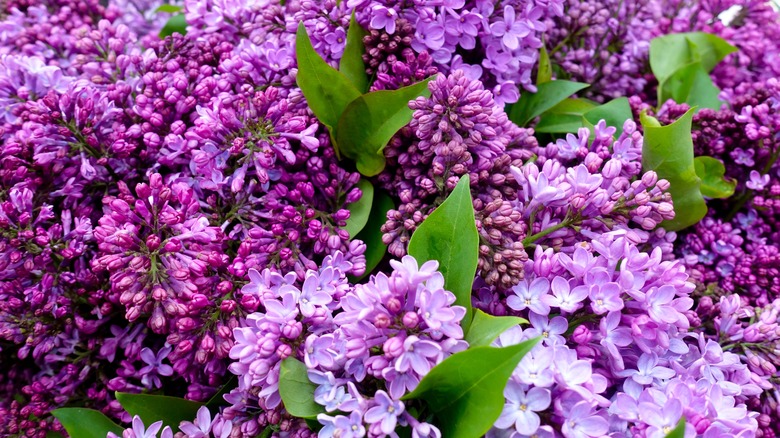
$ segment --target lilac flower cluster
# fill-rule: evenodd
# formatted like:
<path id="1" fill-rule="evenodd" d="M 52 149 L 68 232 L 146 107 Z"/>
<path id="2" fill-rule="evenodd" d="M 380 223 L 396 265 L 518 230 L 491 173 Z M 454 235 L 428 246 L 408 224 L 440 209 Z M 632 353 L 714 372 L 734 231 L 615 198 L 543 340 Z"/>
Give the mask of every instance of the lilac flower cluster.
<path id="1" fill-rule="evenodd" d="M 529 323 L 506 330 L 493 345 L 506 347 L 537 336 L 542 340 L 518 365 L 504 391 L 504 409 L 487 436 L 662 437 L 685 418 L 687 436 L 778 436 L 780 341 L 780 147 L 779 16 L 766 1 L 686 1 L 540 0 L 397 2 L 378 0 L 319 1 L 7 0 L 0 12 L 0 413 L 0 435 L 42 437 L 65 430 L 50 412 L 65 405 L 98 409 L 126 426 L 122 437 L 174 436 L 175 425 L 132 418 L 115 399 L 115 391 L 172 395 L 205 402 L 234 374 L 237 388 L 224 387 L 226 406 L 180 423 L 176 436 L 200 437 L 257 436 L 395 436 L 400 426 L 416 437 L 442 436 L 414 401 L 400 400 L 445 358 L 469 348 L 460 325 L 467 312 L 443 284 L 447 267 L 406 256 L 412 232 L 444 201 L 464 175 L 469 176 L 480 246 L 472 303 L 489 314 L 523 316 Z M 652 37 L 686 31 L 714 32 L 739 48 L 711 72 L 725 105 L 719 110 L 700 109 L 693 118 L 694 153 L 719 158 L 737 187 L 734 197 L 707 201 L 709 215 L 687 231 L 665 232 L 663 222 L 675 216 L 667 180 L 642 168 L 643 134 L 633 119 L 623 122 L 621 133 L 604 121 L 562 137 L 540 134 L 512 122 L 505 106 L 534 91 L 542 46 L 548 51 L 554 77 L 591 83 L 584 95 L 597 102 L 630 95 L 633 110 L 649 109 L 666 125 L 689 109 L 685 104 L 654 102 L 656 83 L 647 62 Z M 367 245 L 346 230 L 353 206 L 363 198 L 352 163 L 338 158 L 325 123 L 317 118 L 297 84 L 296 30 L 302 22 L 316 52 L 335 68 L 342 62 L 351 15 L 365 28 L 363 62 L 373 90 L 394 90 L 429 78 L 430 96 L 409 101 L 412 117 L 383 150 L 388 166 L 369 182 L 389 193 L 394 203 L 380 232 L 394 260 L 367 266 Z M 287 411 L 279 390 L 282 369 L 297 360 L 315 387 L 313 401 L 326 412 L 317 417 L 318 429 Z M 188 26 L 186 35 L 157 36 L 179 6 Z"/>
<path id="2" fill-rule="evenodd" d="M 655 37 L 673 33 L 700 31 L 715 34 L 740 49 L 715 68 L 712 76 L 716 85 L 725 88 L 734 88 L 740 84 L 764 81 L 777 75 L 780 65 L 777 61 L 779 24 L 775 9 L 766 1 L 728 1 L 716 0 L 694 1 L 683 0 L 663 1 L 578 1 L 569 2 L 565 15 L 550 18 L 544 23 L 548 27 L 546 45 L 551 57 L 560 68 L 557 75 L 560 79 L 569 79 L 592 84 L 585 94 L 599 101 L 617 97 L 637 95 L 649 102 L 653 102 L 657 83 L 648 68 L 649 42 Z"/>
<path id="3" fill-rule="evenodd" d="M 623 96 L 644 95 L 649 82 L 653 82 L 653 75 L 648 73 L 646 68 L 650 40 L 657 35 L 658 22 L 664 19 L 664 15 L 671 7 L 663 1 L 594 1 L 574 0 L 568 2 L 566 13 L 559 17 L 553 17 L 545 23 L 548 29 L 545 42 L 551 58 L 561 68 L 557 78 L 574 80 L 591 84 L 586 93 L 600 101 Z"/>
<path id="4" fill-rule="evenodd" d="M 689 328 L 699 323 L 689 294 L 694 290 L 681 261 L 663 261 L 659 247 L 648 253 L 641 251 L 624 230 L 614 230 L 559 252 L 538 248 L 533 261 L 527 261 L 525 278 L 502 303 L 502 311 L 529 317 L 530 327 L 511 329 L 499 337 L 498 345 L 511 345 L 532 337 L 541 336 L 542 341 L 518 366 L 505 390 L 506 405 L 490 436 L 503 436 L 507 429 L 523 435 L 555 436 L 555 430 L 567 437 L 628 436 L 665 436 L 684 415 L 689 421 L 689 430 L 701 434 L 749 435 L 757 429 L 756 413 L 749 413 L 745 404 L 767 384 L 765 379 L 741 362 L 736 354 L 700 334 L 687 333 Z M 482 288 L 477 296 L 491 295 L 490 289 Z M 495 304 L 496 296 L 478 302 Z"/>
<path id="5" fill-rule="evenodd" d="M 301 359 L 307 368 L 309 379 L 317 385 L 313 399 L 332 415 L 320 414 L 317 419 L 324 425 L 319 436 L 343 436 L 359 429 L 373 436 L 393 435 L 396 425 L 410 425 L 418 436 L 428 436 L 436 430 L 434 426 L 419 421 L 405 411 L 401 397 L 415 388 L 423 376 L 450 354 L 467 348 L 460 323 L 465 314 L 465 308 L 453 305 L 456 296 L 444 289 L 444 280 L 434 260 L 419 266 L 413 257 L 407 255 L 400 261 L 390 261 L 394 271 L 388 276 L 380 272 L 366 284 L 351 285 L 345 277 L 352 265 L 340 253 L 326 258 L 318 270 L 309 270 L 301 283 L 293 273 L 283 276 L 270 270 L 250 271 L 251 281 L 242 288 L 243 297 L 261 303 L 264 311 L 249 314 L 242 326 L 234 329 L 235 343 L 230 352 L 230 371 L 238 376 L 238 388 L 225 397 L 233 404 L 221 414 L 244 433 L 252 435 L 269 425 L 278 425 L 282 431 L 291 431 L 305 426 L 289 418 L 282 409 L 279 387 L 280 370 L 284 359 Z"/>
<path id="6" fill-rule="evenodd" d="M 431 98 L 421 98 L 409 103 L 414 112 L 410 126 L 394 138 L 385 150 L 389 165 L 379 179 L 387 189 L 401 199 L 401 205 L 388 213 L 388 220 L 382 229 L 385 233 L 383 240 L 393 255 L 402 256 L 413 231 L 456 185 L 462 175 L 469 174 L 475 201 L 475 208 L 484 249 L 481 249 L 480 273 L 492 283 L 500 281 L 510 285 L 516 281 L 522 263 L 527 258 L 521 241 L 525 236 L 525 229 L 514 212 L 510 202 L 516 197 L 515 188 L 510 185 L 510 165 L 522 163 L 521 159 L 531 155 L 520 151 L 510 154 L 510 143 L 523 148 L 535 144 L 535 139 L 527 132 L 510 122 L 506 114 L 496 106 L 492 93 L 484 88 L 480 81 L 468 79 L 462 71 L 456 71 L 448 76 L 440 74 L 429 84 Z"/>
<path id="7" fill-rule="evenodd" d="M 559 0 L 545 1 L 443 1 L 424 5 L 368 0 L 353 0 L 346 2 L 347 8 L 355 10 L 358 21 L 372 31 L 367 40 L 370 72 L 386 73 L 391 70 L 405 48 L 410 48 L 419 54 L 429 53 L 440 72 L 447 73 L 462 70 L 469 79 L 483 81 L 492 91 L 498 104 L 515 102 L 519 96 L 519 88 L 535 91 L 531 76 L 538 58 L 538 50 L 542 43 L 542 34 L 549 29 L 544 19 L 563 15 L 563 2 Z"/>
<path id="8" fill-rule="evenodd" d="M 93 2 L 4 3 L 0 65 L 1 135 L 0 193 L 2 232 L 0 239 L 2 371 L 3 395 L 0 410 L 5 421 L 1 433 L 40 436 L 62 427 L 51 419 L 50 411 L 65 404 L 83 404 L 128 421 L 112 392 L 169 391 L 171 381 L 185 389 L 175 394 L 198 400 L 209 398 L 224 380 L 234 329 L 253 304 L 241 301 L 240 289 L 251 267 L 295 270 L 302 276 L 328 254 L 341 250 L 353 268 L 346 273 L 360 275 L 365 271 L 364 243 L 352 240 L 343 227 L 350 214 L 345 207 L 361 198 L 357 173 L 344 170 L 336 160 L 326 132 L 313 117 L 294 81 L 293 33 L 279 28 L 267 37 L 289 44 L 287 51 L 265 46 L 276 71 L 256 63 L 260 48 L 237 34 L 175 35 L 160 40 L 156 35 L 171 13 L 155 11 L 162 1 L 134 2 L 117 1 L 106 6 Z"/>

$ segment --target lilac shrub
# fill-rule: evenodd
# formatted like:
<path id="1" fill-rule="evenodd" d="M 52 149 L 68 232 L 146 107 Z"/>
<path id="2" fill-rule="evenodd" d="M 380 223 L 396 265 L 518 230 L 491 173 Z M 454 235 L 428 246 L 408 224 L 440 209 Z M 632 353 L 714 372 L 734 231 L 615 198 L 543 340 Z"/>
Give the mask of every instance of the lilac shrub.
<path id="1" fill-rule="evenodd" d="M 85 427 L 111 437 L 213 437 L 414 436 L 665 437 L 679 426 L 685 437 L 773 437 L 778 435 L 780 311 L 780 215 L 778 13 L 768 1 L 463 0 L 392 2 L 382 0 L 194 1 L 7 0 L 0 11 L 0 372 L 0 436 L 79 436 Z M 681 64 L 695 81 L 670 80 L 651 53 L 653 39 L 683 32 L 707 32 L 683 47 L 667 46 L 662 61 Z M 662 144 L 665 131 L 695 105 L 691 129 Z M 496 363 L 480 364 L 480 355 L 509 354 Z M 362 128 L 366 135 L 357 146 L 343 141 Z M 135 409 L 140 399 L 165 420 Z M 371 172 L 361 165 L 364 157 L 383 164 Z M 479 385 L 461 386 L 479 372 Z M 569 80 L 584 83 L 574 95 Z"/>

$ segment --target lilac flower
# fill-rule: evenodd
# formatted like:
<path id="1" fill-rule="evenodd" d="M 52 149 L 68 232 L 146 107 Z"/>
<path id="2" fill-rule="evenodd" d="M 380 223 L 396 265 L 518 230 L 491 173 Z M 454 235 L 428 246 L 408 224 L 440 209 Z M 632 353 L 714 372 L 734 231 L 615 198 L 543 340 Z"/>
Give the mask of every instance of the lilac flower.
<path id="1" fill-rule="evenodd" d="M 769 183 L 770 177 L 768 174 L 762 175 L 755 170 L 751 170 L 750 175 L 750 180 L 746 182 L 746 186 L 751 189 L 758 191 L 763 190 L 765 186 Z"/>
<path id="2" fill-rule="evenodd" d="M 333 366 L 335 362 L 333 353 L 330 349 L 333 344 L 333 335 L 327 334 L 329 335 L 317 336 L 313 334 L 307 337 L 304 348 L 306 353 L 305 356 L 305 362 L 308 368 L 316 368 L 321 366 L 327 369 Z"/>
<path id="3" fill-rule="evenodd" d="M 515 9 L 511 6 L 505 6 L 503 21 L 498 21 L 490 25 L 490 30 L 492 34 L 498 37 L 502 37 L 502 42 L 508 49 L 513 50 L 517 48 L 519 44 L 519 40 L 531 33 L 529 27 L 523 22 L 519 20 L 516 20 Z"/>
<path id="4" fill-rule="evenodd" d="M 554 357 L 553 361 L 557 372 L 555 375 L 556 381 L 563 385 L 573 388 L 586 382 L 590 379 L 593 373 L 591 365 L 588 361 L 577 358 L 577 353 L 565 346 L 554 347 Z"/>
<path id="5" fill-rule="evenodd" d="M 184 421 L 179 425 L 179 429 L 190 438 L 210 438 L 212 423 L 211 414 L 206 406 L 203 406 L 198 409 L 196 418 L 194 422 Z"/>
<path id="6" fill-rule="evenodd" d="M 677 425 L 683 413 L 683 404 L 678 400 L 667 400 L 662 409 L 650 404 L 641 404 L 639 409 L 642 409 L 644 419 L 650 426 L 647 433 L 652 436 L 667 436 Z"/>
<path id="7" fill-rule="evenodd" d="M 526 435 L 532 435 L 537 431 L 540 425 L 540 419 L 537 412 L 545 410 L 549 407 L 551 400 L 550 390 L 542 388 L 531 388 L 526 391 L 522 385 L 510 380 L 507 385 L 504 391 L 507 402 L 504 407 L 500 417 L 495 421 L 495 426 L 501 428 L 508 428 L 514 426 L 517 432 Z"/>
<path id="8" fill-rule="evenodd" d="M 122 433 L 122 438 L 158 438 L 158 432 L 162 429 L 162 433 L 159 438 L 173 438 L 173 432 L 169 426 L 162 428 L 164 422 L 160 421 L 153 423 L 146 428 L 139 416 L 133 416 L 132 425 L 132 429 L 127 429 Z M 111 432 L 107 433 L 109 438 L 119 438 L 118 436 Z"/>
<path id="9" fill-rule="evenodd" d="M 619 376 L 629 377 L 634 381 L 642 385 L 648 385 L 652 383 L 654 379 L 668 379 L 674 376 L 675 372 L 671 369 L 666 367 L 658 366 L 659 359 L 655 353 L 646 353 L 641 355 L 637 364 L 637 370 L 632 370 L 630 369 L 619 372 Z"/>
<path id="10" fill-rule="evenodd" d="M 737 164 L 745 165 L 743 166 L 751 167 L 755 165 L 755 162 L 753 158 L 755 152 L 753 149 L 749 149 L 745 150 L 741 148 L 737 147 L 731 152 L 731 156 Z"/>
<path id="11" fill-rule="evenodd" d="M 141 350 L 140 357 L 147 365 L 140 369 L 139 373 L 142 377 L 143 384 L 150 387 L 160 388 L 162 385 L 159 376 L 171 376 L 173 373 L 173 368 L 169 365 L 163 364 L 162 361 L 165 360 L 171 351 L 171 347 L 163 347 L 155 354 L 150 348 L 145 348 Z"/>
<path id="12" fill-rule="evenodd" d="M 330 50 L 334 57 L 342 54 L 346 44 L 346 32 L 341 28 L 337 28 L 335 32 L 329 34 L 324 37 L 324 41 L 330 45 Z M 308 133 L 309 136 L 313 133 Z"/>
<path id="13" fill-rule="evenodd" d="M 561 335 L 565 333 L 568 328 L 568 324 L 565 318 L 561 316 L 557 316 L 549 320 L 546 316 L 542 316 L 530 311 L 529 319 L 533 328 L 528 330 L 528 334 L 533 337 L 540 336 L 544 345 L 548 346 L 561 345 L 565 344 L 566 340 Z"/>
<path id="14" fill-rule="evenodd" d="M 267 300 L 264 304 L 266 308 L 266 317 L 269 321 L 281 324 L 285 323 L 288 321 L 295 319 L 299 312 L 299 309 L 296 303 L 295 293 L 288 291 L 281 296 L 282 301 L 274 300 Z"/>
<path id="15" fill-rule="evenodd" d="M 375 405 L 366 411 L 365 416 L 365 420 L 370 423 L 380 425 L 380 429 L 383 433 L 388 435 L 392 434 L 395 430 L 398 418 L 403 413 L 405 408 L 403 402 L 392 400 L 385 391 L 380 390 L 375 393 L 374 401 Z"/>
<path id="16" fill-rule="evenodd" d="M 529 284 L 527 280 L 523 280 L 517 285 L 513 289 L 514 294 L 507 298 L 507 305 L 514 310 L 519 311 L 523 310 L 527 308 L 540 315 L 548 315 L 550 312 L 550 306 L 544 302 L 543 297 L 550 291 L 550 282 L 545 278 L 536 278 Z"/>
<path id="17" fill-rule="evenodd" d="M 596 259 L 590 251 L 578 246 L 575 249 L 571 257 L 564 253 L 559 254 L 559 258 L 561 265 L 565 267 L 571 274 L 577 277 L 584 277 L 587 272 L 593 267 L 595 267 Z"/>
<path id="18" fill-rule="evenodd" d="M 553 347 L 536 347 L 523 358 L 515 371 L 515 376 L 521 383 L 538 387 L 550 387 L 553 383 L 554 379 L 553 368 Z"/>
<path id="19" fill-rule="evenodd" d="M 372 15 L 373 17 L 370 23 L 370 26 L 375 29 L 385 29 L 389 35 L 395 33 L 397 13 L 394 9 L 384 7 L 384 6 L 375 5 L 372 9 Z"/>
<path id="20" fill-rule="evenodd" d="M 403 342 L 403 351 L 398 357 L 395 363 L 395 370 L 402 373 L 412 369 L 420 375 L 425 375 L 431 370 L 431 361 L 440 355 L 442 351 L 439 345 L 430 341 L 422 340 L 416 336 L 409 336 Z"/>
<path id="21" fill-rule="evenodd" d="M 588 295 L 588 288 L 584 286 L 571 287 L 571 281 L 568 281 L 562 277 L 556 277 L 552 280 L 551 287 L 552 295 L 546 295 L 542 296 L 543 302 L 549 306 L 559 308 L 564 312 L 573 313 L 582 307 L 581 303 Z"/>
<path id="22" fill-rule="evenodd" d="M 659 322 L 674 323 L 684 318 L 675 307 L 674 299 L 676 292 L 673 287 L 667 285 L 657 288 L 653 288 L 647 293 L 646 300 L 646 306 L 648 306 L 648 314 L 654 319 Z"/>
<path id="23" fill-rule="evenodd" d="M 617 370 L 624 370 L 623 356 L 618 347 L 624 347 L 629 346 L 632 342 L 631 333 L 629 328 L 620 326 L 621 312 L 610 312 L 606 317 L 602 319 L 599 325 L 600 333 L 602 337 L 600 343 L 607 351 Z"/>
<path id="24" fill-rule="evenodd" d="M 310 272 L 307 276 L 300 291 L 300 296 L 296 298 L 300 307 L 301 314 L 305 317 L 310 317 L 314 314 L 317 307 L 329 304 L 332 300 L 332 296 L 324 289 L 320 283 L 320 275 L 314 272 Z M 331 287 L 328 289 L 332 290 L 335 288 Z M 324 270 L 323 274 L 328 274 Z"/>
<path id="25" fill-rule="evenodd" d="M 360 412 L 354 411 L 348 417 L 340 415 L 335 417 L 331 417 L 325 414 L 319 414 L 316 419 L 324 426 L 319 433 L 324 436 L 338 436 L 346 438 L 361 438 L 365 436 L 366 430 L 363 424 Z"/>
<path id="26" fill-rule="evenodd" d="M 412 44 L 412 47 L 419 51 L 426 50 L 436 51 L 443 47 L 445 40 L 445 31 L 443 26 L 433 20 L 429 22 L 418 22 L 415 34 L 416 38 Z"/>
<path id="27" fill-rule="evenodd" d="M 450 337 L 462 337 L 462 329 L 457 322 L 461 320 L 464 315 L 460 307 L 451 307 L 455 300 L 454 295 L 442 289 L 437 289 L 431 290 L 426 288 L 421 291 L 419 298 L 420 315 L 430 329 L 441 332 Z"/>
<path id="28" fill-rule="evenodd" d="M 609 426 L 606 420 L 602 417 L 594 413 L 589 402 L 585 401 L 581 401 L 572 406 L 563 422 L 562 431 L 565 437 L 570 438 L 576 438 L 599 437 L 607 433 Z"/>
<path id="29" fill-rule="evenodd" d="M 608 312 L 621 310 L 624 306 L 623 300 L 620 298 L 621 288 L 619 284 L 613 282 L 609 282 L 604 284 L 594 284 L 590 286 L 588 294 L 591 301 L 591 307 L 596 314 L 603 314 Z"/>
<path id="30" fill-rule="evenodd" d="M 418 284 L 431 278 L 438 268 L 438 261 L 433 260 L 427 261 L 421 266 L 419 268 L 417 261 L 412 256 L 403 256 L 400 262 L 396 260 L 391 260 L 390 263 L 401 278 L 407 282 L 409 288 L 416 288 Z"/>

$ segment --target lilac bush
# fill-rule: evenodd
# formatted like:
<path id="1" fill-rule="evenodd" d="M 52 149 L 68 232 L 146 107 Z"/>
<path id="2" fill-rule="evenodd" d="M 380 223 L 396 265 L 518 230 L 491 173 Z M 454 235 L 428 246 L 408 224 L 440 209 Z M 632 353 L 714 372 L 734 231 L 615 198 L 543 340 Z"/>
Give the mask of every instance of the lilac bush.
<path id="1" fill-rule="evenodd" d="M 12 437 L 438 437 L 774 437 L 780 434 L 780 328 L 780 81 L 780 14 L 775 1 L 458 0 L 393 2 L 382 0 L 171 0 L 6 0 L 0 11 L 0 422 L 0 435 Z"/>

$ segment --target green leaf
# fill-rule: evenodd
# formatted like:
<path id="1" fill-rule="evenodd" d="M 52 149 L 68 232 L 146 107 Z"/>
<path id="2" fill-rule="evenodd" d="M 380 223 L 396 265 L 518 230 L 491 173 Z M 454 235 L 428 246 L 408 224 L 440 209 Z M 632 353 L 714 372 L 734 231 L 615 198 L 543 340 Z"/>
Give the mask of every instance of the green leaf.
<path id="1" fill-rule="evenodd" d="M 660 178 L 670 181 L 670 191 L 674 204 L 675 218 L 662 224 L 665 229 L 672 231 L 677 231 L 697 223 L 707 214 L 707 207 L 700 190 L 701 180 L 697 175 L 694 167 L 693 146 L 691 135 L 691 127 L 692 117 L 696 108 L 692 108 L 672 124 L 661 127 L 657 120 L 643 113 L 640 118 L 644 129 L 644 142 L 642 154 L 642 167 L 644 172 L 654 170 Z"/>
<path id="2" fill-rule="evenodd" d="M 393 200 L 386 192 L 377 189 L 374 194 L 374 199 L 366 225 L 354 239 L 363 241 L 366 245 L 366 250 L 364 254 L 366 258 L 366 271 L 361 277 L 351 277 L 350 280 L 354 283 L 367 276 L 372 272 L 381 261 L 387 252 L 387 247 L 382 240 L 383 233 L 380 228 L 387 222 L 387 212 L 395 207 Z"/>
<path id="3" fill-rule="evenodd" d="M 96 410 L 83 408 L 60 408 L 52 411 L 52 415 L 59 420 L 70 436 L 76 438 L 105 438 L 108 432 L 112 432 L 118 436 L 122 436 L 123 428 L 116 424 L 102 413 Z"/>
<path id="4" fill-rule="evenodd" d="M 409 101 L 413 100 L 420 96 L 429 96 L 430 92 L 427 87 L 428 79 L 415 84 L 395 90 L 384 90 L 368 93 L 358 97 L 347 106 L 338 122 L 337 135 L 337 142 L 343 155 L 356 161 L 358 171 L 365 176 L 375 176 L 383 170 L 385 165 L 384 148 L 396 132 L 410 122 L 413 112 L 408 105 Z"/>
<path id="5" fill-rule="evenodd" d="M 478 309 L 474 312 L 474 317 L 465 339 L 468 343 L 470 347 L 484 346 L 488 346 L 502 333 L 510 328 L 527 322 L 525 319 L 513 316 L 492 316 Z"/>
<path id="6" fill-rule="evenodd" d="M 511 107 L 509 114 L 509 118 L 519 126 L 524 127 L 536 117 L 568 98 L 573 94 L 589 86 L 588 84 L 581 83 L 562 80 L 556 80 L 537 85 L 537 93 L 532 93 L 526 92 L 521 95 L 520 100 Z"/>
<path id="7" fill-rule="evenodd" d="M 690 105 L 718 110 L 724 104 L 718 97 L 720 91 L 714 84 L 709 74 L 704 68 L 700 62 L 692 62 L 692 63 L 682 66 L 659 84 L 659 105 L 671 98 L 678 103 L 686 103 Z"/>
<path id="8" fill-rule="evenodd" d="M 362 56 L 365 50 L 363 38 L 367 33 L 357 22 L 355 18 L 355 13 L 353 10 L 347 33 L 347 39 L 343 54 L 340 61 L 339 70 L 350 80 L 357 90 L 363 93 L 367 91 L 369 87 L 369 82 Z"/>
<path id="9" fill-rule="evenodd" d="M 168 4 L 163 4 L 158 7 L 155 11 L 155 12 L 160 13 L 176 13 L 182 11 L 183 7 L 181 6 L 174 5 Z"/>
<path id="10" fill-rule="evenodd" d="M 581 98 L 569 98 L 561 102 L 541 115 L 539 122 L 534 127 L 534 132 L 545 133 L 554 133 L 558 134 L 569 133 L 576 133 L 579 128 L 583 126 L 583 115 L 590 110 L 597 107 L 595 103 L 587 99 Z"/>
<path id="11" fill-rule="evenodd" d="M 52 431 L 48 431 L 45 436 L 47 438 L 64 438 L 64 437 L 60 432 Z"/>
<path id="12" fill-rule="evenodd" d="M 456 304 L 465 307 L 467 311 L 462 323 L 464 332 L 468 332 L 472 314 L 471 293 L 478 262 L 479 246 L 479 236 L 476 226 L 468 175 L 464 175 L 447 199 L 424 220 L 413 234 L 408 245 L 408 252 L 421 264 L 429 260 L 438 260 L 439 270 L 445 278 L 445 287 L 456 296 Z"/>
<path id="13" fill-rule="evenodd" d="M 670 433 L 666 435 L 666 438 L 685 438 L 685 433 L 686 425 L 685 416 L 679 420 L 679 421 L 676 427 Z"/>
<path id="14" fill-rule="evenodd" d="M 356 236 L 365 226 L 368 221 L 374 198 L 374 188 L 370 181 L 362 178 L 357 185 L 362 192 L 362 196 L 358 201 L 348 205 L 347 209 L 351 212 L 344 228 L 348 231 L 351 237 Z"/>
<path id="15" fill-rule="evenodd" d="M 175 397 L 145 394 L 135 394 L 116 392 L 115 394 L 117 399 L 124 409 L 132 416 L 138 415 L 143 421 L 147 425 L 158 421 L 162 421 L 164 425 L 170 426 L 174 433 L 178 431 L 179 423 L 183 421 L 192 421 L 196 418 L 198 409 L 205 404 Z"/>
<path id="16" fill-rule="evenodd" d="M 725 177 L 725 165 L 718 159 L 707 156 L 699 156 L 694 158 L 694 166 L 696 174 L 701 180 L 701 194 L 709 198 L 728 198 L 734 194 L 737 183 L 736 181 Z"/>
<path id="17" fill-rule="evenodd" d="M 470 348 L 449 357 L 431 370 L 421 381 L 415 390 L 401 399 L 419 399 L 424 400 L 437 419 L 436 423 L 445 438 L 477 438 L 486 433 L 502 412 L 505 400 L 503 392 L 509 378 L 523 356 L 535 346 L 539 339 L 535 338 L 513 346 L 498 348 L 483 346 Z"/>
<path id="18" fill-rule="evenodd" d="M 651 40 L 649 57 L 651 69 L 660 83 L 683 66 L 693 62 L 700 61 L 705 71 L 709 73 L 715 66 L 729 54 L 734 52 L 738 49 L 715 35 L 702 32 L 691 32 L 665 35 Z"/>
<path id="19" fill-rule="evenodd" d="M 279 379 L 279 392 L 286 410 L 293 416 L 306 419 L 315 419 L 318 414 L 325 412 L 324 407 L 318 404 L 314 400 L 314 392 L 318 386 L 309 380 L 306 365 L 293 357 L 289 357 L 282 361 Z"/>
<path id="20" fill-rule="evenodd" d="M 269 438 L 272 436 L 273 430 L 271 427 L 266 427 L 263 431 L 258 437 L 259 438 Z"/>
<path id="21" fill-rule="evenodd" d="M 158 36 L 162 39 L 175 33 L 178 33 L 182 35 L 186 35 L 186 31 L 187 27 L 186 19 L 183 13 L 178 14 L 174 15 L 169 19 L 161 30 Z"/>
<path id="22" fill-rule="evenodd" d="M 537 74 L 537 78 L 536 82 L 538 85 L 552 81 L 552 67 L 550 59 L 544 43 L 540 49 L 539 60 L 539 64 Z"/>
<path id="23" fill-rule="evenodd" d="M 314 114 L 329 130 L 332 138 L 337 138 L 337 126 L 339 119 L 351 101 L 359 97 L 361 93 L 346 76 L 326 63 L 315 51 L 302 21 L 298 27 L 296 38 L 296 55 L 298 64 L 297 83 L 305 97 L 308 105 Z M 337 154 L 339 154 L 338 145 L 334 144 Z"/>
<path id="24" fill-rule="evenodd" d="M 627 97 L 621 97 L 591 109 L 583 114 L 583 118 L 595 126 L 601 119 L 605 120 L 607 126 L 614 126 L 617 130 L 614 137 L 619 137 L 623 131 L 623 126 L 626 120 L 633 119 L 633 114 Z"/>

